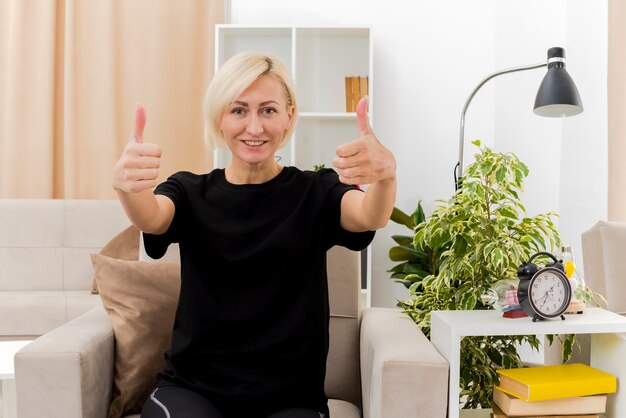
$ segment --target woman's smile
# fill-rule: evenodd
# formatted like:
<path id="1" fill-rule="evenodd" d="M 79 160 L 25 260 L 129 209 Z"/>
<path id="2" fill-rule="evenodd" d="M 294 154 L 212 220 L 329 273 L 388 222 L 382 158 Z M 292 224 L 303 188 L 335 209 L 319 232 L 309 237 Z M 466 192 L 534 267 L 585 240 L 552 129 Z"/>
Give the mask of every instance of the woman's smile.
<path id="1" fill-rule="evenodd" d="M 267 142 L 268 141 L 258 140 L 241 140 L 247 145 L 253 147 L 259 147 Z"/>

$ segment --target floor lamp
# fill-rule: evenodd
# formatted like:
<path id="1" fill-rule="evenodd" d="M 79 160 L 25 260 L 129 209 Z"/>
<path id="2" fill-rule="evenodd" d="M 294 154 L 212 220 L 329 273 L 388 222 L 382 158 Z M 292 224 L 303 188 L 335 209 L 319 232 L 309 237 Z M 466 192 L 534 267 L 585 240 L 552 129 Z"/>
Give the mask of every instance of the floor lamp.
<path id="1" fill-rule="evenodd" d="M 474 96 L 483 85 L 493 78 L 504 74 L 547 67 L 547 72 L 537 92 L 534 107 L 534 113 L 541 116 L 550 117 L 558 117 L 571 116 L 581 113 L 584 109 L 575 83 L 565 69 L 565 49 L 558 47 L 553 47 L 548 50 L 546 62 L 500 70 L 484 78 L 473 90 L 467 99 L 462 110 L 460 124 L 459 151 L 459 158 L 455 170 L 455 187 L 457 191 L 460 187 L 463 171 L 464 131 L 466 112 Z"/>

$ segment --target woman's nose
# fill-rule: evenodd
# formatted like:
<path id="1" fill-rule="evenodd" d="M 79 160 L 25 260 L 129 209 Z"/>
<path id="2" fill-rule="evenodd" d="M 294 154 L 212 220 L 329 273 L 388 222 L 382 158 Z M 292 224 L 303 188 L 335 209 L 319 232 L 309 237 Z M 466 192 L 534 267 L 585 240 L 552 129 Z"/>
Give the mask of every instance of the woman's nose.
<path id="1" fill-rule="evenodd" d="M 251 134 L 252 135 L 257 135 L 263 132 L 263 129 L 262 122 L 257 114 L 251 113 L 250 118 L 248 121 L 247 128 L 247 132 Z"/>

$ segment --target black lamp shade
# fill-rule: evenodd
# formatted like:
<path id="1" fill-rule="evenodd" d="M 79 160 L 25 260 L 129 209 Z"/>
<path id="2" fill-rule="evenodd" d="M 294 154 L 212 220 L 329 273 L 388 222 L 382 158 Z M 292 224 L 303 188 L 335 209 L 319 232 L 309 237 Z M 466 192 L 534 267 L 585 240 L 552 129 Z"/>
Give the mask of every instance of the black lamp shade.
<path id="1" fill-rule="evenodd" d="M 563 48 L 554 47 L 548 51 L 548 70 L 538 90 L 534 106 L 534 113 L 541 116 L 550 117 L 555 117 L 572 116 L 581 113 L 583 110 L 582 102 L 575 83 L 565 69 L 565 53 Z"/>

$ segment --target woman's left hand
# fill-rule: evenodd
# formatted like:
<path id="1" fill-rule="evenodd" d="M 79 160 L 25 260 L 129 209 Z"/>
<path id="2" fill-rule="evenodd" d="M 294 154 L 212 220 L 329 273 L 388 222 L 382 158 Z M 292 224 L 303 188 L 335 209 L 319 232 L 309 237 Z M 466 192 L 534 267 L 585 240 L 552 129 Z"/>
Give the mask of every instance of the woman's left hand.
<path id="1" fill-rule="evenodd" d="M 394 155 L 382 145 L 375 135 L 370 125 L 367 117 L 368 97 L 364 96 L 357 105 L 357 124 L 360 138 L 336 147 L 336 156 L 332 162 L 338 172 L 340 181 L 346 184 L 371 184 L 388 179 L 395 179 L 396 173 L 396 164 Z"/>

